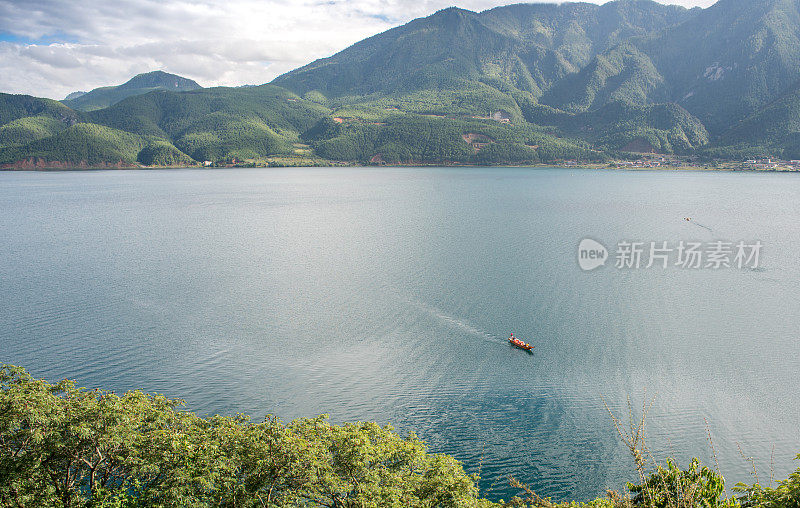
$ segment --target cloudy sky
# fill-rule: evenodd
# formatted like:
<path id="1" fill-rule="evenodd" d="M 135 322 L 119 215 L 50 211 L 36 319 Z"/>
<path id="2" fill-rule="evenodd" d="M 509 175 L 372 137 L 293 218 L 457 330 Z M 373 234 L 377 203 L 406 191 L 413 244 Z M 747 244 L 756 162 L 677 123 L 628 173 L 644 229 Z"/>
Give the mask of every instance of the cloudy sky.
<path id="1" fill-rule="evenodd" d="M 452 5 L 478 11 L 519 0 L 201 0 L 0 0 L 0 92 L 29 94 L 60 99 L 70 92 L 121 83 L 138 73 L 160 69 L 194 79 L 204 86 L 222 85 L 261 84 L 280 74 L 320 57 L 328 56 L 368 36 Z M 658 0 L 664 3 L 708 7 L 715 0 Z"/>

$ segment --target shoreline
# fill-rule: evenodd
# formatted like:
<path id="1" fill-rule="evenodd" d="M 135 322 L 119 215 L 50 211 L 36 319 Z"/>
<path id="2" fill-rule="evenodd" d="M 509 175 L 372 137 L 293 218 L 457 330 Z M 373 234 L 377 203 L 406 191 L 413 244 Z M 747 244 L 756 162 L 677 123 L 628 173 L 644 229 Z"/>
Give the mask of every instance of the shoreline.
<path id="1" fill-rule="evenodd" d="M 724 166 L 716 167 L 701 165 L 673 166 L 621 166 L 617 163 L 607 164 L 570 164 L 558 163 L 546 164 L 542 163 L 532 164 L 463 164 L 443 163 L 385 164 L 381 165 L 334 162 L 327 164 L 270 165 L 266 164 L 237 164 L 214 166 L 191 166 L 187 165 L 173 166 L 134 166 L 86 165 L 78 163 L 73 166 L 61 165 L 33 167 L 0 167 L 0 172 L 64 172 L 97 171 L 146 171 L 188 169 L 208 170 L 221 169 L 276 169 L 343 168 L 482 168 L 545 168 L 623 171 L 700 171 L 766 173 L 800 173 L 800 169 L 787 167 L 783 168 L 758 169 L 754 168 Z"/>

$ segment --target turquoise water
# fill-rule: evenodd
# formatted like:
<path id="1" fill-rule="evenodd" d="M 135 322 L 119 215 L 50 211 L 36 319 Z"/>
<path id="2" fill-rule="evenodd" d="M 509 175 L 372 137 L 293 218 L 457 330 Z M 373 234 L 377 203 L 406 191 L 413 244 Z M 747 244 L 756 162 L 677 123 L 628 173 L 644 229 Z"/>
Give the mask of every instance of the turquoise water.
<path id="1" fill-rule="evenodd" d="M 189 408 L 200 413 L 273 413 L 286 419 L 328 413 L 333 421 L 374 420 L 417 433 L 435 450 L 456 455 L 470 472 L 480 472 L 489 497 L 510 497 L 504 476 L 512 473 L 548 497 L 587 499 L 633 479 L 631 464 L 603 405 L 623 413 L 627 396 L 637 405 L 655 396 L 647 428 L 655 455 L 674 454 L 684 465 L 694 455 L 713 462 L 706 422 L 727 481 L 749 480 L 750 465 L 740 455 L 754 456 L 762 477 L 787 475 L 800 448 L 800 226 L 800 178 L 791 174 L 587 171 L 556 169 L 382 169 L 204 170 L 0 173 L 0 362 L 18 364 L 47 379 L 75 378 L 84 386 L 123 390 L 140 388 L 186 399 Z M 577 245 L 588 236 L 613 249 L 618 241 L 762 241 L 761 267 L 741 270 L 615 269 L 613 263 L 589 273 L 577 267 Z M 504 340 L 513 331 L 537 345 L 533 356 L 512 348 Z"/>

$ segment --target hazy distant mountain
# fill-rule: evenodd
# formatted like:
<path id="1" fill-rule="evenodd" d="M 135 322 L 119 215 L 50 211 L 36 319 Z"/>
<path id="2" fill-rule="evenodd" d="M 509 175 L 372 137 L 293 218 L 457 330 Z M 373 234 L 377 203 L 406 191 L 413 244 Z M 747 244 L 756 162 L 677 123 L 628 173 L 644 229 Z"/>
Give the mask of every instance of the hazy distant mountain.
<path id="1" fill-rule="evenodd" d="M 619 0 L 600 5 L 584 3 L 510 5 L 479 13 L 450 8 L 361 41 L 339 53 L 294 70 L 263 86 L 203 89 L 193 81 L 161 72 L 139 75 L 123 85 L 98 89 L 59 103 L 23 96 L 0 95 L 0 163 L 67 161 L 95 164 L 179 164 L 236 159 L 288 163 L 343 161 L 362 163 L 447 162 L 482 164 L 548 162 L 568 159 L 597 160 L 626 156 L 626 152 L 651 151 L 746 159 L 760 154 L 800 158 L 800 3 L 796 0 L 722 0 L 708 9 L 667 6 L 648 0 Z"/>
<path id="2" fill-rule="evenodd" d="M 82 91 L 76 91 L 67 95 L 63 100 L 66 101 L 72 100 L 82 96 L 86 94 L 88 92 Z"/>
<path id="3" fill-rule="evenodd" d="M 68 95 L 62 102 L 71 108 L 83 111 L 88 111 L 105 108 L 131 96 L 144 94 L 154 90 L 167 90 L 179 92 L 195 90 L 201 88 L 195 81 L 161 71 L 154 71 L 148 73 L 140 74 L 121 85 L 98 88 L 88 92 L 74 92 Z"/>

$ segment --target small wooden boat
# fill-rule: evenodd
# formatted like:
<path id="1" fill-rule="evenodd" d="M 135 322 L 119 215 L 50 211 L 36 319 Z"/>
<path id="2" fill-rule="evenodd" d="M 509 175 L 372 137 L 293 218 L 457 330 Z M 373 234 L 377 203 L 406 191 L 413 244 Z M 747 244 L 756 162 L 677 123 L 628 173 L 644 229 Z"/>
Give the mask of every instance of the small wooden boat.
<path id="1" fill-rule="evenodd" d="M 518 348 L 531 352 L 535 347 L 513 336 L 513 335 L 508 339 L 509 343 Z"/>

